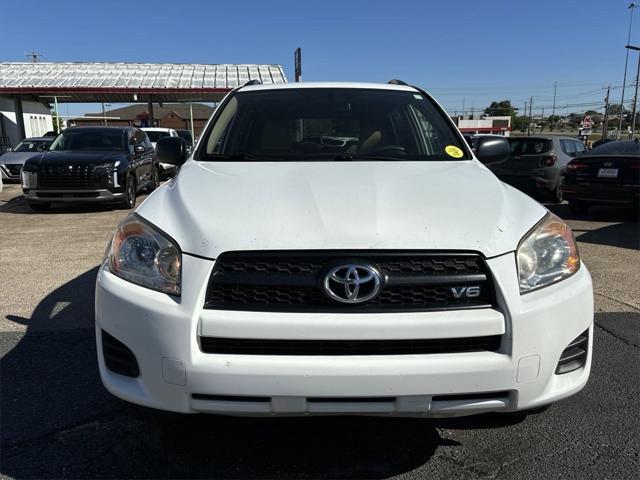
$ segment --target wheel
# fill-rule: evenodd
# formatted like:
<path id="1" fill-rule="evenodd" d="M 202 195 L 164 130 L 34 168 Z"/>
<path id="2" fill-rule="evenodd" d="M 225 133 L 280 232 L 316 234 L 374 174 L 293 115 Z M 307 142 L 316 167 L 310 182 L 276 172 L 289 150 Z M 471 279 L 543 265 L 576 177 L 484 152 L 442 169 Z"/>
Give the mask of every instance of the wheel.
<path id="1" fill-rule="evenodd" d="M 29 207 L 35 211 L 46 211 L 50 208 L 51 204 L 51 203 L 28 202 Z"/>
<path id="2" fill-rule="evenodd" d="M 575 214 L 581 215 L 589 213 L 588 212 L 589 208 L 589 204 L 588 204 L 584 202 L 574 200 L 570 200 L 572 201 L 569 201 L 569 209 Z"/>
<path id="3" fill-rule="evenodd" d="M 159 185 L 159 172 L 157 167 L 152 167 L 152 172 L 151 185 L 146 189 L 149 193 L 153 192 Z"/>
<path id="4" fill-rule="evenodd" d="M 136 201 L 136 186 L 134 176 L 129 174 L 126 178 L 124 197 L 120 206 L 124 209 L 130 209 L 135 207 Z"/>
<path id="5" fill-rule="evenodd" d="M 564 176 L 560 176 L 556 186 L 551 194 L 549 199 L 551 203 L 555 203 L 557 204 L 562 203 L 563 199 L 563 195 L 562 188 L 564 184 Z"/>

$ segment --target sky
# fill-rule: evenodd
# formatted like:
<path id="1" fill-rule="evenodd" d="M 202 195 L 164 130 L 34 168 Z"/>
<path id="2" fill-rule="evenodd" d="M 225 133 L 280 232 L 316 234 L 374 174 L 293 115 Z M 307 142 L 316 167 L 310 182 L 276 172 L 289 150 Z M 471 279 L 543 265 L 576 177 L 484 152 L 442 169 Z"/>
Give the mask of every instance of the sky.
<path id="1" fill-rule="evenodd" d="M 482 109 L 492 101 L 508 99 L 523 111 L 525 100 L 533 97 L 533 115 L 549 115 L 557 82 L 556 111 L 561 114 L 603 106 L 606 86 L 612 85 L 611 101 L 620 101 L 630 16 L 629 0 L 495 0 L 487 2 L 460 0 L 375 0 L 307 1 L 253 0 L 231 1 L 157 0 L 61 1 L 53 9 L 48 1 L 0 0 L 2 35 L 0 61 L 26 61 L 25 52 L 41 53 L 43 61 L 76 61 L 187 63 L 266 63 L 283 65 L 289 81 L 293 81 L 293 53 L 296 47 L 302 47 L 303 81 L 356 81 L 385 82 L 395 77 L 428 90 L 450 113 Z M 61 113 L 80 114 L 99 110 L 96 106 L 69 105 L 61 108 Z M 631 44 L 640 45 L 640 8 L 636 8 Z M 632 52 L 629 62 L 628 84 L 634 78 L 638 53 Z M 627 88 L 626 99 L 632 99 L 633 91 Z"/>

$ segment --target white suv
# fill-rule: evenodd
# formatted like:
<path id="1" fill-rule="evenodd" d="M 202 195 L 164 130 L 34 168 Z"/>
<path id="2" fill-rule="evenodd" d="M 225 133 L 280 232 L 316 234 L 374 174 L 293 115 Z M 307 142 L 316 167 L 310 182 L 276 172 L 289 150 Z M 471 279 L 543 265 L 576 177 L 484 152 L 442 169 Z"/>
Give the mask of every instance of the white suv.
<path id="1" fill-rule="evenodd" d="M 588 382 L 593 338 L 593 295 L 590 275 L 580 260 L 572 232 L 566 224 L 529 197 L 502 183 L 483 164 L 504 160 L 510 151 L 504 138 L 480 138 L 473 153 L 443 109 L 424 91 L 395 81 L 391 84 L 313 83 L 244 86 L 229 93 L 212 117 L 191 157 L 185 162 L 184 143 L 174 138 L 160 139 L 157 150 L 162 161 L 182 165 L 180 175 L 157 190 L 117 228 L 98 276 L 96 292 L 96 335 L 100 375 L 109 392 L 131 402 L 169 411 L 259 415 L 354 414 L 417 416 L 458 416 L 490 411 L 509 412 L 536 409 L 578 392 Z"/>

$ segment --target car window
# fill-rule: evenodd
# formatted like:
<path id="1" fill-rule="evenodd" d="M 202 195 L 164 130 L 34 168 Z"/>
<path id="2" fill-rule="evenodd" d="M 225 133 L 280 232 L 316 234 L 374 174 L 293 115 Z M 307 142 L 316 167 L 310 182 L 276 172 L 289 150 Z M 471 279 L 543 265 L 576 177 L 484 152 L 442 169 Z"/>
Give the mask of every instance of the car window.
<path id="1" fill-rule="evenodd" d="M 140 130 L 134 130 L 134 139 L 135 143 L 137 146 L 141 146 L 146 149 L 147 148 L 146 141 L 147 138 L 145 134 Z"/>
<path id="2" fill-rule="evenodd" d="M 552 150 L 553 146 L 551 140 L 545 139 L 537 139 L 525 138 L 521 139 L 517 138 L 509 138 L 510 147 L 512 155 L 538 155 Z"/>
<path id="3" fill-rule="evenodd" d="M 171 134 L 167 131 L 148 131 L 144 131 L 152 142 L 156 142 L 161 138 L 171 136 Z"/>
<path id="4" fill-rule="evenodd" d="M 576 150 L 576 142 L 572 140 L 567 140 L 561 139 L 563 140 L 560 140 L 562 151 L 566 154 L 570 156 L 575 156 Z"/>
<path id="5" fill-rule="evenodd" d="M 335 88 L 307 88 L 240 92 L 227 101 L 214 124 L 206 134 L 204 155 L 249 156 L 257 158 L 288 160 L 316 160 L 363 156 L 382 156 L 386 159 L 409 160 L 445 160 L 470 159 L 467 148 L 443 113 L 427 98 L 417 92 L 394 90 Z"/>
<path id="6" fill-rule="evenodd" d="M 51 144 L 51 140 L 32 140 L 26 139 L 28 140 L 24 140 L 16 145 L 17 146 L 11 150 L 17 152 L 35 152 L 39 150 L 43 147 L 47 147 Z"/>
<path id="7" fill-rule="evenodd" d="M 582 153 L 587 151 L 586 147 L 582 142 L 578 141 L 574 141 L 576 153 Z"/>
<path id="8" fill-rule="evenodd" d="M 90 129 L 66 130 L 56 137 L 51 145 L 50 150 L 59 151 L 59 150 L 74 151 L 126 151 L 125 144 L 125 137 L 121 129 Z"/>

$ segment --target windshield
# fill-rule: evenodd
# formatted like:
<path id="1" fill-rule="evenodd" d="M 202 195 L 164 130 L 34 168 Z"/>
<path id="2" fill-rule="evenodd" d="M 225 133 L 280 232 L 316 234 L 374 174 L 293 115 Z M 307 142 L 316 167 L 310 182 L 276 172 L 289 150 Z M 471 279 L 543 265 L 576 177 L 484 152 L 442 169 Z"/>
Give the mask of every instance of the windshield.
<path id="1" fill-rule="evenodd" d="M 360 158 L 364 160 L 447 160 L 470 159 L 467 147 L 445 116 L 428 98 L 414 91 L 342 88 L 301 88 L 297 89 L 261 90 L 237 93 L 226 102 L 215 122 L 205 135 L 201 160 L 350 160 Z"/>
<path id="2" fill-rule="evenodd" d="M 509 138 L 509 141 L 512 155 L 539 155 L 551 151 L 553 147 L 552 141 L 547 139 L 515 138 Z"/>
<path id="3" fill-rule="evenodd" d="M 149 137 L 150 141 L 156 143 L 159 139 L 170 136 L 170 133 L 166 131 L 152 131 L 144 130 L 148 137 Z"/>
<path id="4" fill-rule="evenodd" d="M 41 149 L 42 146 L 47 147 L 50 145 L 52 140 L 34 140 L 26 139 L 19 143 L 12 151 L 17 152 L 35 152 Z"/>
<path id="5" fill-rule="evenodd" d="M 102 129 L 104 130 L 67 130 L 57 136 L 51 145 L 49 150 L 58 151 L 64 150 L 67 151 L 125 151 L 123 131 L 117 129 L 111 130 Z"/>
<path id="6" fill-rule="evenodd" d="M 588 155 L 636 155 L 640 156 L 640 141 L 630 141 L 615 141 L 602 144 L 594 148 Z"/>

